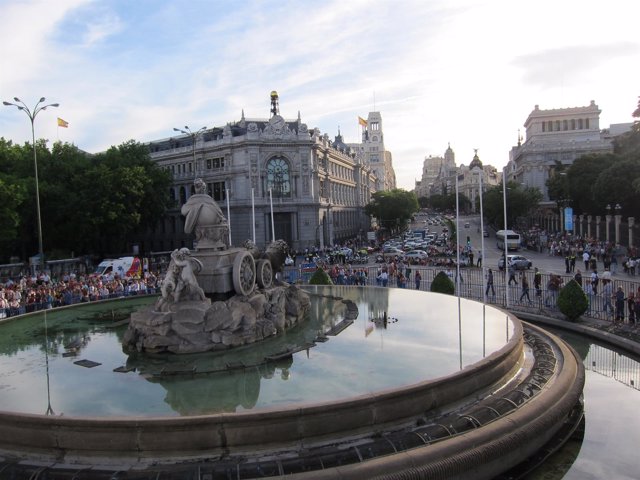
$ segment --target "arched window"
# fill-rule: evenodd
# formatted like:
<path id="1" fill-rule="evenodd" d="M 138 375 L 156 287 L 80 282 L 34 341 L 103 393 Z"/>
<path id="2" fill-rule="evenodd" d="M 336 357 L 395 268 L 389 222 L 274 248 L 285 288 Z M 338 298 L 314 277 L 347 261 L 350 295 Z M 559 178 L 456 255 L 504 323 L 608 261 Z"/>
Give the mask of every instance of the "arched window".
<path id="1" fill-rule="evenodd" d="M 179 193 L 180 197 L 180 203 L 182 204 L 186 203 L 187 198 L 186 195 L 186 191 L 184 186 L 181 186 L 180 189 Z"/>
<path id="2" fill-rule="evenodd" d="M 270 189 L 274 197 L 291 197 L 291 188 L 289 163 L 283 157 L 273 157 L 266 163 L 267 183 L 267 190 Z"/>

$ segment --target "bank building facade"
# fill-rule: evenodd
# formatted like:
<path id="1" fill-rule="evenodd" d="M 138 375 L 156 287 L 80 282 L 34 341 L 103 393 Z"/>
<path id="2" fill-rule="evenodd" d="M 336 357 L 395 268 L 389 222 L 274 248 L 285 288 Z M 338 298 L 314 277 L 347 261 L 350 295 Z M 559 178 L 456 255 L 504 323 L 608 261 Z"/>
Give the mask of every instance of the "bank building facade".
<path id="1" fill-rule="evenodd" d="M 183 247 L 193 248 L 193 238 L 184 233 L 184 220 L 179 209 L 195 191 L 193 182 L 197 178 L 203 178 L 210 194 L 229 218 L 232 244 L 239 245 L 249 238 L 262 247 L 273 239 L 284 239 L 292 248 L 299 250 L 316 246 L 322 248 L 350 238 L 359 238 L 366 241 L 371 219 L 364 213 L 364 206 L 369 203 L 374 192 L 385 187 L 377 171 L 371 167 L 366 146 L 358 149 L 344 143 L 339 132 L 333 141 L 316 129 L 308 129 L 299 112 L 296 120 L 285 119 L 280 115 L 278 94 L 272 91 L 270 118 L 262 119 L 246 118 L 243 111 L 240 120 L 220 128 L 202 129 L 198 132 L 182 131 L 180 135 L 148 143 L 151 159 L 172 174 L 173 182 L 170 191 L 172 206 L 156 229 L 141 239 L 141 251 L 146 252 L 161 252 Z M 367 127 L 363 127 L 363 142 L 368 136 Z"/>

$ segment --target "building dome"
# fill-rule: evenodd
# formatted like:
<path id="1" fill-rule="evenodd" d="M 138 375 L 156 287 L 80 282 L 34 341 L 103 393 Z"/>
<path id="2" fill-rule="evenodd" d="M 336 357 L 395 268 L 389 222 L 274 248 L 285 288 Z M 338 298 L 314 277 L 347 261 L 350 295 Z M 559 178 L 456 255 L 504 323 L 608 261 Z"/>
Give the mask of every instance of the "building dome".
<path id="1" fill-rule="evenodd" d="M 469 166 L 469 169 L 472 170 L 476 168 L 483 169 L 483 165 L 478 156 L 477 151 L 475 149 L 475 153 L 473 158 Z"/>

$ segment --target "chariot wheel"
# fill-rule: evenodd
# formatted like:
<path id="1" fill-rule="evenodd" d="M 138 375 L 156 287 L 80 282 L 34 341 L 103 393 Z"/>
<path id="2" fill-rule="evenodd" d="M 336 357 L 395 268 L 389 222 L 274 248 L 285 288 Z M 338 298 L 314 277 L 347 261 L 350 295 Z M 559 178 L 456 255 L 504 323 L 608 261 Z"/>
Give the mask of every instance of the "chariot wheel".
<path id="1" fill-rule="evenodd" d="M 253 291 L 256 280 L 256 268 L 254 260 L 251 254 L 247 251 L 239 252 L 235 259 L 233 265 L 232 275 L 234 288 L 237 294 L 248 296 Z"/>
<path id="2" fill-rule="evenodd" d="M 257 283 L 260 288 L 268 288 L 272 286 L 273 280 L 273 269 L 270 261 L 265 259 L 261 259 L 257 261 L 256 268 L 257 273 L 256 278 Z"/>

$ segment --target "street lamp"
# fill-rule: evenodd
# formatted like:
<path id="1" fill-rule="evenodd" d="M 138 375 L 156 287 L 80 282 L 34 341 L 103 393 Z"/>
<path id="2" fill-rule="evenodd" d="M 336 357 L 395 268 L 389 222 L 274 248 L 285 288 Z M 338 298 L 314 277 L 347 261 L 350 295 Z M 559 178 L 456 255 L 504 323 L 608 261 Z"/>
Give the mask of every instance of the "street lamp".
<path id="1" fill-rule="evenodd" d="M 35 140 L 35 130 L 34 125 L 35 119 L 38 113 L 50 107 L 59 107 L 58 103 L 42 105 L 45 101 L 45 97 L 41 97 L 31 111 L 26 104 L 17 97 L 14 97 L 14 103 L 3 101 L 3 105 L 8 106 L 13 106 L 20 110 L 25 112 L 31 122 L 32 138 L 32 142 L 34 162 L 35 181 L 38 233 L 40 271 L 44 272 L 45 266 L 43 248 L 43 242 L 41 220 L 41 215 L 39 193 L 39 188 L 37 162 L 37 150 Z"/>
<path id="2" fill-rule="evenodd" d="M 194 132 L 187 126 L 185 126 L 184 129 L 177 128 L 173 128 L 173 130 L 189 136 L 192 138 L 192 154 L 194 170 L 194 179 L 197 175 L 196 160 L 195 152 L 196 144 L 197 137 L 206 131 L 207 127 L 205 126 Z"/>
<path id="3" fill-rule="evenodd" d="M 503 205 L 504 227 L 504 264 L 505 296 L 505 300 L 506 308 L 509 309 L 509 291 L 507 282 L 508 260 L 508 236 L 507 231 L 508 227 L 507 216 L 507 198 L 506 194 L 507 188 L 506 166 L 503 170 Z"/>

